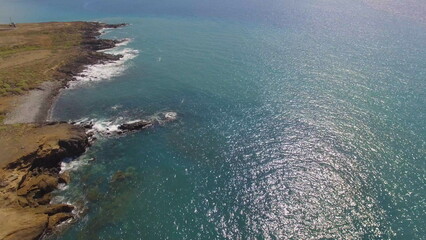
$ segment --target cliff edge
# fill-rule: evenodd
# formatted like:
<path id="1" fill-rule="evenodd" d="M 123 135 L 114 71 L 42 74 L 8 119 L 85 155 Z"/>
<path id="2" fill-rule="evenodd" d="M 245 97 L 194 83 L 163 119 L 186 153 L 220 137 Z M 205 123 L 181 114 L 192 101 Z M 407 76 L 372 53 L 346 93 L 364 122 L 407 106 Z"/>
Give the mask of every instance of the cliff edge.
<path id="1" fill-rule="evenodd" d="M 28 124 L 15 126 L 6 130 L 0 131 L 0 146 L 2 146 L 2 153 L 0 157 L 0 217 L 1 221 L 0 228 L 0 239 L 37 239 L 44 234 L 49 233 L 58 224 L 73 217 L 71 213 L 73 206 L 64 204 L 54 205 L 49 204 L 52 198 L 51 192 L 56 189 L 59 183 L 68 183 L 69 175 L 60 173 L 60 163 L 64 158 L 80 156 L 89 145 L 88 138 L 83 128 L 63 123 L 58 123 L 43 126 Z"/>

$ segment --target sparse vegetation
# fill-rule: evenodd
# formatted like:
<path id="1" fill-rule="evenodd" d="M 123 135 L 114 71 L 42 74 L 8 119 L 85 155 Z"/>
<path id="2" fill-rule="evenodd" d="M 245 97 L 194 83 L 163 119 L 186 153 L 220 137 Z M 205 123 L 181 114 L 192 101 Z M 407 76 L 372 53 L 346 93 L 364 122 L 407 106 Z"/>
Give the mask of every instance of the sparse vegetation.
<path id="1" fill-rule="evenodd" d="M 18 24 L 16 29 L 1 32 L 0 37 L 0 96 L 17 95 L 22 94 L 29 90 L 34 88 L 44 81 L 53 80 L 55 76 L 55 70 L 62 66 L 78 55 L 78 51 L 82 38 L 82 31 L 79 31 L 84 27 L 83 23 L 39 23 L 35 24 Z"/>
<path id="2" fill-rule="evenodd" d="M 79 56 L 81 43 L 85 26 L 84 22 L 76 22 L 72 23 L 45 23 L 17 24 L 17 28 L 0 31 L 0 125 L 3 130 L 7 126 L 1 126 L 8 110 L 12 107 L 16 98 L 29 90 L 36 88 L 44 81 L 61 80 L 57 70 L 74 60 Z M 0 29 L 4 29 L 8 27 L 0 25 Z"/>

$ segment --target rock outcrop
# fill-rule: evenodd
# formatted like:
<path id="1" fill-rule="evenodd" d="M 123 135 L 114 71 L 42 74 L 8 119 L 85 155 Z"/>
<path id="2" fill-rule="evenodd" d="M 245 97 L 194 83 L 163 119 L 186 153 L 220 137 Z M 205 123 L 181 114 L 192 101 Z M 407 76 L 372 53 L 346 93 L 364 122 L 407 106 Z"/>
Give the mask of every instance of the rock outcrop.
<path id="1" fill-rule="evenodd" d="M 65 204 L 51 205 L 52 191 L 56 189 L 59 183 L 69 182 L 69 176 L 60 172 L 60 163 L 62 159 L 76 157 L 83 153 L 89 145 L 88 138 L 84 128 L 62 123 L 44 126 L 35 126 L 26 130 L 26 136 L 16 137 L 12 147 L 6 144 L 5 149 L 14 152 L 13 146 L 25 146 L 18 152 L 9 156 L 10 159 L 0 159 L 4 166 L 0 171 L 0 220 L 0 239 L 39 239 L 43 234 L 47 234 L 53 230 L 55 226 L 69 219 L 73 218 L 72 211 L 75 207 Z M 0 145 L 9 137 L 7 133 L 3 133 L 0 137 Z M 35 142 L 36 144 L 26 144 L 27 141 Z M 17 160 L 10 160 L 18 156 Z"/>
<path id="2" fill-rule="evenodd" d="M 134 122 L 124 123 L 117 128 L 123 131 L 133 131 L 145 129 L 152 126 L 153 124 L 153 122 L 148 120 L 139 120 Z"/>
<path id="3" fill-rule="evenodd" d="M 169 122 L 177 120 L 177 112 L 161 112 L 156 114 L 145 119 L 129 121 L 124 123 L 118 123 L 114 121 L 109 122 L 109 125 L 98 126 L 103 124 L 98 124 L 94 121 L 71 122 L 71 124 L 84 128 L 90 136 L 90 140 L 95 140 L 97 134 L 102 135 L 110 135 L 123 134 L 131 132 L 144 130 L 155 126 L 162 125 Z M 113 125 L 112 122 L 115 122 Z"/>
<path id="4" fill-rule="evenodd" d="M 116 44 L 123 42 L 123 40 L 100 39 L 99 37 L 101 29 L 106 28 L 116 28 L 121 27 L 127 25 L 123 23 L 121 24 L 107 24 L 96 22 L 86 22 L 83 29 L 83 36 L 80 45 L 81 50 L 79 56 L 72 61 L 58 69 L 57 77 L 55 78 L 63 80 L 64 85 L 73 80 L 75 76 L 82 72 L 86 66 L 95 64 L 99 63 L 103 63 L 118 60 L 124 56 L 121 55 L 115 55 L 102 52 L 98 51 L 112 48 L 116 46 Z"/>
<path id="5" fill-rule="evenodd" d="M 113 29 L 123 27 L 129 25 L 125 23 L 113 24 L 99 23 L 103 28 L 111 28 Z"/>

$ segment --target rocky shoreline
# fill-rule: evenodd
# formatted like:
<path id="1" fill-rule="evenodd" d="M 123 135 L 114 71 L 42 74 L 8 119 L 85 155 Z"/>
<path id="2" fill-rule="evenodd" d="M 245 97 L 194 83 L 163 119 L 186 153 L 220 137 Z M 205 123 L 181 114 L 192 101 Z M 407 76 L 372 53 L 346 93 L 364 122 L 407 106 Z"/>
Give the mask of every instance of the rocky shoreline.
<path id="1" fill-rule="evenodd" d="M 72 81 L 75 76 L 83 71 L 86 66 L 109 61 L 115 61 L 120 59 L 123 55 L 115 55 L 99 52 L 99 50 L 103 50 L 112 48 L 116 46 L 116 44 L 123 42 L 123 40 L 119 40 L 103 39 L 97 38 L 101 35 L 100 30 L 107 28 L 116 28 L 126 26 L 124 23 L 120 24 L 107 24 L 95 22 L 88 22 L 83 30 L 83 40 L 80 46 L 82 50 L 80 54 L 77 59 L 66 65 L 58 69 L 57 79 L 62 79 L 64 86 L 70 81 Z"/>
<path id="2" fill-rule="evenodd" d="M 96 22 L 87 22 L 86 26 L 83 30 L 83 40 L 80 45 L 81 53 L 75 60 L 66 65 L 59 68 L 55 77 L 56 79 L 60 79 L 60 83 L 54 90 L 49 98 L 49 102 L 44 106 L 49 106 L 41 110 L 38 114 L 39 115 L 37 119 L 42 122 L 47 121 L 52 109 L 53 104 L 61 89 L 67 88 L 69 82 L 74 80 L 74 77 L 81 73 L 87 66 L 112 61 L 116 61 L 123 57 L 122 55 L 114 55 L 98 51 L 113 48 L 118 44 L 125 40 L 120 40 L 102 39 L 98 38 L 101 34 L 101 29 L 113 29 L 126 26 L 127 24 L 123 23 L 117 24 L 108 24 Z"/>
<path id="3" fill-rule="evenodd" d="M 97 51 L 115 47 L 120 40 L 99 39 L 100 30 L 106 28 L 118 28 L 127 24 L 106 24 L 94 22 L 88 22 L 84 24 L 79 56 L 72 61 L 56 70 L 55 78 L 60 80 L 58 85 L 48 93 L 48 101 L 43 103 L 38 113 L 39 123 L 25 125 L 25 134 L 15 134 L 1 133 L 0 142 L 4 147 L 6 154 L 0 158 L 1 167 L 0 172 L 0 219 L 9 219 L 0 225 L 0 239 L 39 239 L 53 232 L 55 227 L 59 224 L 74 217 L 72 212 L 75 207 L 65 204 L 51 205 L 52 193 L 60 183 L 67 183 L 71 180 L 67 173 L 60 174 L 60 162 L 66 158 L 75 158 L 84 153 L 90 144 L 89 140 L 90 134 L 86 134 L 87 128 L 81 126 L 64 123 L 45 123 L 49 110 L 60 90 L 66 86 L 78 74 L 84 70 L 86 66 L 120 59 L 123 56 L 104 53 Z"/>
<path id="4" fill-rule="evenodd" d="M 25 147 L 24 153 L 21 152 L 15 155 L 16 160 L 9 163 L 0 170 L 0 198 L 2 198 L 0 206 L 0 218 L 10 220 L 0 225 L 0 239 L 38 239 L 43 235 L 51 233 L 58 224 L 73 217 L 72 211 L 75 207 L 65 204 L 58 204 L 54 205 L 50 204 L 52 197 L 52 193 L 57 187 L 59 183 L 68 183 L 70 179 L 68 174 L 60 174 L 60 164 L 63 159 L 68 158 L 74 158 L 84 153 L 89 145 L 88 136 L 83 128 L 63 123 L 51 123 L 47 125 L 28 127 L 26 136 L 16 138 L 14 144 Z M 8 140 L 0 138 L 1 143 Z M 27 137 L 31 139 L 31 142 L 26 142 Z M 14 149 L 9 149 L 12 153 Z"/>
<path id="5" fill-rule="evenodd" d="M 65 55 L 70 54 L 70 60 L 56 69 L 50 80 L 42 83 L 36 88 L 31 90 L 26 94 L 17 99 L 16 106 L 7 113 L 4 124 L 27 123 L 43 123 L 47 121 L 56 98 L 61 90 L 67 87 L 69 83 L 74 80 L 74 77 L 84 71 L 87 66 L 107 62 L 116 61 L 123 57 L 122 55 L 113 55 L 98 51 L 113 48 L 117 44 L 123 42 L 123 40 L 99 39 L 101 29 L 125 27 L 127 24 L 108 24 L 96 22 L 76 22 L 71 24 L 81 25 L 76 31 L 80 32 L 81 37 L 76 50 L 77 54 L 64 52 Z M 47 69 L 44 71 L 49 71 L 53 69 Z"/>

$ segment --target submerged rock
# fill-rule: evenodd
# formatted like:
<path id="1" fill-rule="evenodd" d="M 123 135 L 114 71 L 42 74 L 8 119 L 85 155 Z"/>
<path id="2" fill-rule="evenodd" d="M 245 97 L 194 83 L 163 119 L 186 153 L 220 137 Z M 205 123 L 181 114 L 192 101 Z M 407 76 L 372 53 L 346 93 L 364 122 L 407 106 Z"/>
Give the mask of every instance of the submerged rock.
<path id="1" fill-rule="evenodd" d="M 97 204 L 99 207 L 97 211 L 91 217 L 87 222 L 80 230 L 77 239 L 87 240 L 88 239 L 98 239 L 97 233 L 110 226 L 128 218 L 128 213 L 127 209 L 122 207 L 123 205 L 131 203 L 132 200 L 136 194 L 140 194 L 135 190 L 136 184 L 140 182 L 136 173 L 136 168 L 130 167 L 125 170 L 119 171 L 114 174 L 115 178 L 115 184 L 111 180 L 106 194 L 100 197 Z"/>
<path id="2" fill-rule="evenodd" d="M 134 176 L 136 170 L 135 169 L 135 168 L 130 167 L 126 169 L 126 171 L 122 172 L 124 171 L 119 170 L 113 175 L 111 179 L 111 183 L 119 182 L 132 177 Z"/>
<path id="3" fill-rule="evenodd" d="M 124 180 L 127 176 L 125 175 L 127 174 L 121 171 L 117 171 L 112 177 L 111 182 L 113 183 L 115 182 Z"/>
<path id="4" fill-rule="evenodd" d="M 94 188 L 90 188 L 87 193 L 87 199 L 91 202 L 95 202 L 99 201 L 99 200 L 102 196 L 102 195 L 98 187 L 92 187 Z"/>

